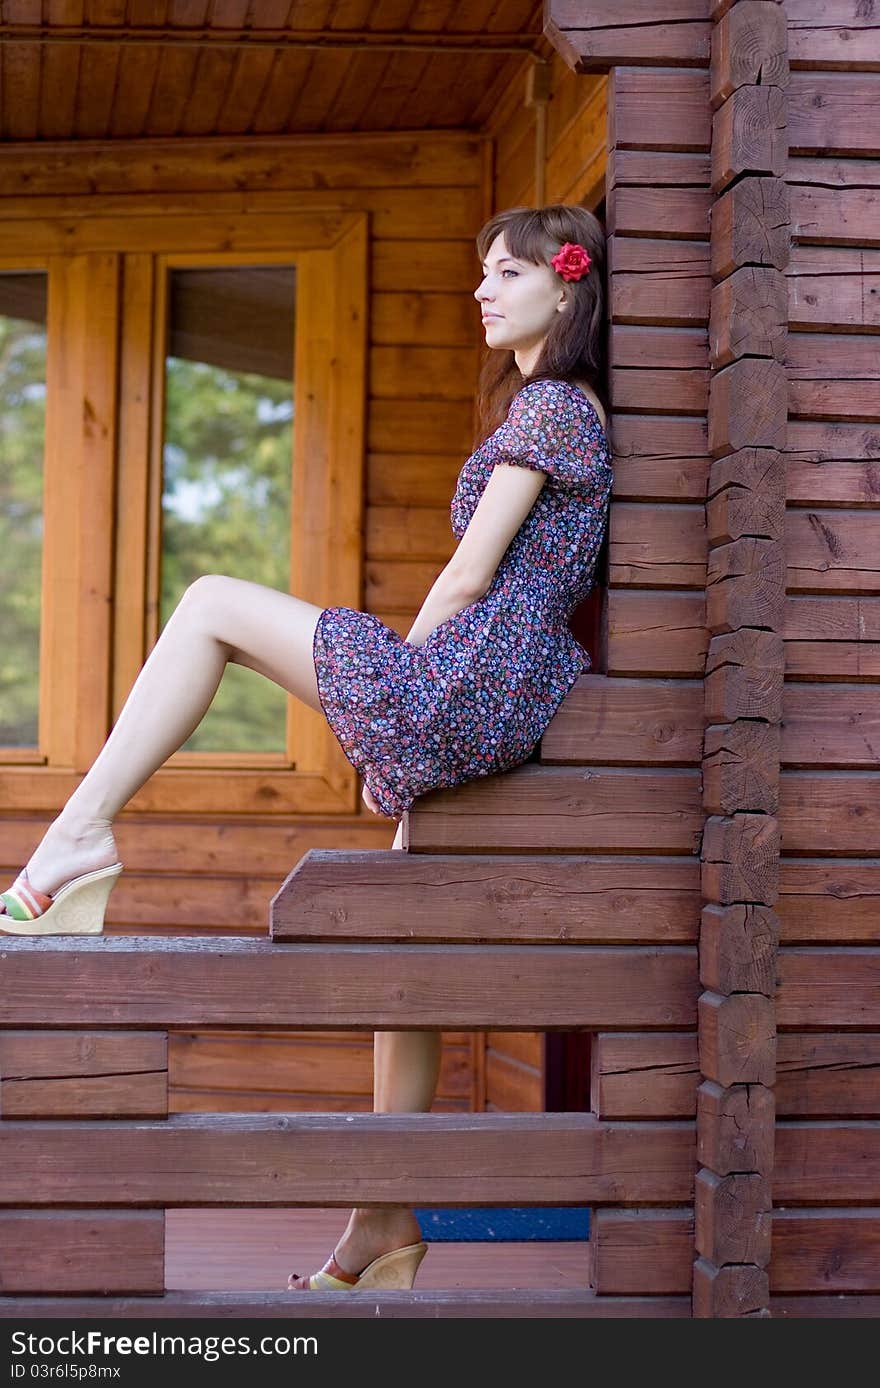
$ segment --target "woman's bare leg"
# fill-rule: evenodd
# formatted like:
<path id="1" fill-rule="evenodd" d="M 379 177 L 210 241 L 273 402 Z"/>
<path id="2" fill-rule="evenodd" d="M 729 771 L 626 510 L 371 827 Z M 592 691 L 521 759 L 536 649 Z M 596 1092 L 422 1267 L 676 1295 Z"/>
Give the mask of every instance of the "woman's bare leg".
<path id="1" fill-rule="evenodd" d="M 239 663 L 260 672 L 310 706 L 321 712 L 312 654 L 312 643 L 320 607 L 248 580 L 208 574 L 189 586 L 149 655 L 102 750 L 27 863 L 28 878 L 36 889 L 52 894 L 69 878 L 119 860 L 111 829 L 113 819 L 138 790 L 189 737 L 202 720 L 215 695 L 227 662 Z"/>
<path id="2" fill-rule="evenodd" d="M 390 1031 L 374 1033 L 374 1112 L 414 1112 L 430 1110 L 435 1094 L 440 1062 L 442 1034 L 436 1031 Z M 383 1253 L 419 1240 L 421 1236 L 418 1222 L 412 1210 L 405 1206 L 381 1209 L 355 1208 L 336 1250 L 338 1261 L 345 1271 L 358 1273 L 371 1261 Z M 392 848 L 402 848 L 402 826 L 399 826 Z"/>

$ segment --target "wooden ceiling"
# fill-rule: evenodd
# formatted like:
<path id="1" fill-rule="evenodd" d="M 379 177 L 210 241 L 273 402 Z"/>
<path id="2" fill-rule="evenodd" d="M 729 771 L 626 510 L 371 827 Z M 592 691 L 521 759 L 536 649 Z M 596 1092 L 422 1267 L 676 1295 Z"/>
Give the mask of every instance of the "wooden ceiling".
<path id="1" fill-rule="evenodd" d="M 485 127 L 504 89 L 529 60 L 530 51 L 550 58 L 554 50 L 542 36 L 542 4 L 533 0 L 0 0 L 0 140 L 17 141 L 399 130 Z"/>

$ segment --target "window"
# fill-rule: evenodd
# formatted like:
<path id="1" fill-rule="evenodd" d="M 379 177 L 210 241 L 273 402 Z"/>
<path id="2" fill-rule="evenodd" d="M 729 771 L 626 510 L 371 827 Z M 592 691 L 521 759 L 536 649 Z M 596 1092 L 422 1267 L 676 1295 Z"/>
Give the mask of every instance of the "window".
<path id="1" fill-rule="evenodd" d="M 209 195 L 194 196 L 191 213 L 169 212 L 143 196 L 130 214 L 88 199 L 63 214 L 6 220 L 0 278 L 0 329 L 17 344 L 18 368 L 3 385 L 1 526 L 17 529 L 12 603 L 4 592 L 3 621 L 15 620 L 16 669 L 0 666 L 0 761 L 9 801 L 47 812 L 60 808 L 97 755 L 183 588 L 201 572 L 225 572 L 294 593 L 317 605 L 361 605 L 367 296 L 367 215 L 359 211 L 218 211 Z M 229 666 L 208 716 L 190 739 L 129 803 L 132 809 L 205 814 L 354 812 L 358 780 L 323 717 L 245 667 Z M 27 454 L 19 468 L 4 464 Z M 45 404 L 45 450 L 40 442 Z"/>
<path id="2" fill-rule="evenodd" d="M 0 271 L 0 594 L 0 747 L 14 749 L 37 748 L 39 739 L 40 610 L 43 541 L 43 467 L 45 418 L 47 278 L 44 271 Z"/>

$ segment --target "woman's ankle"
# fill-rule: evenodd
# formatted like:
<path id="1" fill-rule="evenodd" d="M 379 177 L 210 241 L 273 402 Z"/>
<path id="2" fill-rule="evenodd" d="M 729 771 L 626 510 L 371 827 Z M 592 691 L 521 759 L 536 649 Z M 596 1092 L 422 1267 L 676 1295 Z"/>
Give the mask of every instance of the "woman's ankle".
<path id="1" fill-rule="evenodd" d="M 411 1209 L 400 1207 L 392 1210 L 384 1209 L 357 1208 L 352 1211 L 348 1224 L 336 1247 L 336 1252 L 342 1255 L 341 1262 L 347 1271 L 358 1272 L 377 1256 L 421 1240 L 421 1231 L 414 1213 Z"/>

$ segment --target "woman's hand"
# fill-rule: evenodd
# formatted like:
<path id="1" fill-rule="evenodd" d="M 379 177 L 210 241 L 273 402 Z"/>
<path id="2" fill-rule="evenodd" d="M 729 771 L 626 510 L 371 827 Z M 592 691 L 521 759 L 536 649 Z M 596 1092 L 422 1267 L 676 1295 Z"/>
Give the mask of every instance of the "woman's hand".
<path id="1" fill-rule="evenodd" d="M 362 794 L 362 798 L 369 809 L 375 814 L 382 814 L 381 808 L 375 797 L 365 783 Z"/>

